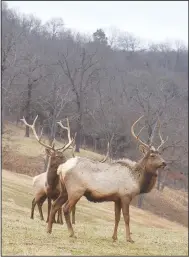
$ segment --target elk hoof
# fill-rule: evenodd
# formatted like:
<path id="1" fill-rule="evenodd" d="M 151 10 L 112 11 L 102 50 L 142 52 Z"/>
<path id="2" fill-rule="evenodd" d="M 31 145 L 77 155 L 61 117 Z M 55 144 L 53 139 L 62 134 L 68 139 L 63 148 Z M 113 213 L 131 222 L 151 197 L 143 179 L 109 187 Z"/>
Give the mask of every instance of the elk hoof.
<path id="1" fill-rule="evenodd" d="M 52 230 L 51 229 L 47 229 L 47 233 L 50 234 L 52 233 Z"/>
<path id="2" fill-rule="evenodd" d="M 127 242 L 134 243 L 134 242 L 130 237 L 129 239 L 128 237 Z"/>
<path id="3" fill-rule="evenodd" d="M 72 233 L 68 236 L 76 239 L 77 237 L 73 234 L 75 233 Z"/>
<path id="4" fill-rule="evenodd" d="M 117 241 L 117 237 L 112 236 L 113 242 L 116 242 Z"/>
<path id="5" fill-rule="evenodd" d="M 30 217 L 30 219 L 35 219 L 32 217 Z"/>

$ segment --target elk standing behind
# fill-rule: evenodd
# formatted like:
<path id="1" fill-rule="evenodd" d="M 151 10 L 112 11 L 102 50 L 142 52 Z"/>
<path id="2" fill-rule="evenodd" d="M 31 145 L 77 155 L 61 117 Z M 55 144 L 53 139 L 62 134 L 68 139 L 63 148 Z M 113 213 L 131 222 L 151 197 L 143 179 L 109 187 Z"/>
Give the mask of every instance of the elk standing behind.
<path id="1" fill-rule="evenodd" d="M 35 186 L 35 196 L 33 200 L 32 199 L 31 217 L 33 220 L 34 210 L 34 209 L 37 203 L 41 219 L 43 220 L 42 206 L 45 200 L 48 198 L 48 212 L 47 221 L 48 223 L 51 206 L 51 199 L 54 200 L 58 197 L 60 192 L 59 191 L 57 187 L 57 186 L 59 182 L 59 177 L 57 174 L 57 170 L 58 166 L 66 161 L 66 159 L 63 153 L 64 151 L 70 147 L 74 140 L 74 138 L 72 139 L 71 140 L 69 121 L 67 118 L 67 127 L 63 126 L 62 122 L 58 122 L 58 123 L 62 128 L 67 130 L 68 134 L 68 143 L 63 146 L 63 147 L 55 149 L 54 146 L 54 142 L 51 146 L 41 142 L 42 132 L 39 138 L 36 132 L 35 126 L 38 116 L 39 115 L 37 115 L 32 125 L 28 124 L 25 119 L 26 118 L 21 119 L 24 123 L 27 126 L 32 129 L 34 135 L 36 139 L 39 143 L 45 147 L 46 154 L 49 156 L 47 168 L 47 171 L 35 177 L 33 181 L 33 185 Z M 61 208 L 58 215 L 60 224 L 61 223 L 63 223 L 62 219 Z M 75 224 L 75 213 L 74 215 L 73 221 Z"/>
<path id="2" fill-rule="evenodd" d="M 119 163 L 114 162 L 114 164 L 101 163 L 80 157 L 71 158 L 66 162 L 58 167 L 57 173 L 59 174 L 60 178 L 61 193 L 57 200 L 53 203 L 50 214 L 47 231 L 48 233 L 52 233 L 52 225 L 54 217 L 58 209 L 64 204 L 63 209 L 68 229 L 71 237 L 74 236 L 74 233 L 72 225 L 70 221 L 70 212 L 72 208 L 79 200 L 84 195 L 89 201 L 96 202 L 112 201 L 115 202 L 115 219 L 114 232 L 112 237 L 114 241 L 117 240 L 117 231 L 120 218 L 121 208 L 124 217 L 126 232 L 126 241 L 133 242 L 130 235 L 130 227 L 129 222 L 130 218 L 129 211 L 129 206 L 133 197 L 141 193 L 149 193 L 155 184 L 157 176 L 157 169 L 161 167 L 165 167 L 166 163 L 160 155 L 159 150 L 161 146 L 165 143 L 160 134 L 161 144 L 156 150 L 152 145 L 154 130 L 149 144 L 144 143 L 143 141 L 138 138 L 143 128 L 139 132 L 138 136 L 135 135 L 134 128 L 135 124 L 144 116 L 142 116 L 131 126 L 131 132 L 135 139 L 137 139 L 141 144 L 140 149 L 144 155 L 142 159 L 137 162 L 134 162 L 130 160 L 124 160 L 124 162 L 119 161 Z"/>
<path id="3" fill-rule="evenodd" d="M 47 198 L 46 190 L 45 187 L 46 179 L 47 175 L 46 172 L 44 172 L 38 175 L 33 178 L 33 184 L 34 194 L 35 196 L 33 200 L 32 201 L 31 215 L 31 219 L 35 218 L 34 217 L 34 210 L 36 205 L 36 203 L 38 207 L 41 220 L 44 220 L 42 209 L 43 204 Z M 63 222 L 62 217 L 61 210 L 62 209 L 58 210 L 58 216 L 57 223 L 58 223 L 62 224 Z M 54 200 L 59 196 L 59 192 L 55 193 L 53 198 L 52 196 L 52 200 Z M 49 207 L 50 206 L 48 202 L 48 209 Z M 49 199 L 48 200 L 49 202 Z M 55 223 L 55 220 L 54 221 Z"/>

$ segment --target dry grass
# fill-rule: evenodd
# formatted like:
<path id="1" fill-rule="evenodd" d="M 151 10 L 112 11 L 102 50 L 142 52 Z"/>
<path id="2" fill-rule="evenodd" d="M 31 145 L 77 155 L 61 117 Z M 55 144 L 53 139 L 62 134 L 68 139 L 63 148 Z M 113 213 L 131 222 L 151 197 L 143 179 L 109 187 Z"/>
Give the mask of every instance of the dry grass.
<path id="1" fill-rule="evenodd" d="M 83 199 L 78 203 L 76 213 L 76 220 L 75 231 L 78 238 L 74 239 L 68 237 L 68 233 L 66 225 L 54 225 L 52 235 L 46 234 L 46 223 L 39 220 L 37 209 L 34 221 L 30 219 L 30 208 L 32 196 L 31 177 L 22 174 L 18 174 L 3 170 L 2 175 L 2 233 L 2 254 L 5 255 L 188 255 L 188 248 L 187 229 L 177 224 L 154 215 L 148 212 L 131 207 L 131 228 L 135 242 L 134 244 L 126 243 L 125 238 L 125 234 L 123 218 L 121 220 L 118 235 L 118 242 L 113 243 L 111 237 L 113 230 L 113 222 L 114 218 L 113 203 L 104 203 L 98 204 L 90 203 Z M 46 206 L 44 206 L 45 214 L 46 217 Z"/>

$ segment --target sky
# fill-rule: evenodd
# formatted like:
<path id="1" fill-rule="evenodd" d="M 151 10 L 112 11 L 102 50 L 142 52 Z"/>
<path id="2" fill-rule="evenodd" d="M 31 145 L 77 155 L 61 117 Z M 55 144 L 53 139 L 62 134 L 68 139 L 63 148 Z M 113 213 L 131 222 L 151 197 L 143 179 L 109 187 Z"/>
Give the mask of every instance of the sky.
<path id="1" fill-rule="evenodd" d="M 149 42 L 158 42 L 179 40 L 188 45 L 188 1 L 111 1 L 7 1 L 9 8 L 16 8 L 20 13 L 31 14 L 41 19 L 43 23 L 52 18 L 62 18 L 66 27 L 84 33 L 88 33 L 92 34 L 96 29 L 100 28 L 104 29 L 107 34 L 110 27 L 129 32 L 140 38 Z"/>

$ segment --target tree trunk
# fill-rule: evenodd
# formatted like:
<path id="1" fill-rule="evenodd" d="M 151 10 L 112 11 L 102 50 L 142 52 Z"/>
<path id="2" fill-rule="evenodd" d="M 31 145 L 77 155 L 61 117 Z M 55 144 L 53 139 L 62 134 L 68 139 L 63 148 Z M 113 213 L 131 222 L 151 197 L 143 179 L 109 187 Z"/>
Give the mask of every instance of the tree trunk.
<path id="1" fill-rule="evenodd" d="M 49 145 L 52 145 L 54 139 L 56 134 L 56 108 L 53 108 L 50 115 L 51 115 L 52 119 L 52 125 L 50 131 L 49 141 Z M 46 156 L 46 158 L 44 168 L 44 172 L 46 172 L 48 164 L 49 158 L 49 156 Z"/>
<path id="2" fill-rule="evenodd" d="M 32 85 L 29 81 L 28 83 L 27 97 L 26 106 L 26 110 L 25 108 L 26 114 L 26 120 L 30 125 L 30 118 L 31 102 L 31 97 L 32 89 Z M 29 128 L 30 127 L 26 126 L 25 135 L 25 137 L 29 137 Z"/>
<path id="3" fill-rule="evenodd" d="M 83 149 L 86 149 L 86 141 L 85 136 L 84 134 L 83 141 Z"/>
<path id="4" fill-rule="evenodd" d="M 77 125 L 77 129 L 76 133 L 77 131 L 75 142 L 76 146 L 75 150 L 76 152 L 80 152 L 81 138 L 81 114 L 80 117 L 79 116 Z"/>
<path id="5" fill-rule="evenodd" d="M 162 178 L 161 189 L 162 193 L 163 191 L 163 190 L 166 184 L 167 176 L 168 172 L 164 172 L 164 177 Z"/>
<path id="6" fill-rule="evenodd" d="M 81 134 L 81 130 L 79 127 L 77 130 L 76 140 L 75 138 L 76 147 L 75 150 L 76 152 L 80 152 L 80 148 Z"/>
<path id="7" fill-rule="evenodd" d="M 138 207 L 141 208 L 142 208 L 142 203 L 144 199 L 144 195 L 142 194 L 140 195 L 139 196 L 138 203 Z"/>
<path id="8" fill-rule="evenodd" d="M 94 139 L 95 143 L 95 148 L 94 150 L 96 153 L 97 149 L 97 142 L 96 138 Z"/>
<path id="9" fill-rule="evenodd" d="M 1 131 L 3 132 L 1 132 L 3 135 L 4 131 L 4 123 L 5 119 L 4 121 L 5 115 L 5 111 L 3 107 L 3 104 L 1 108 L 2 108 L 2 126 Z"/>
<path id="10" fill-rule="evenodd" d="M 158 171 L 157 184 L 157 190 L 160 191 L 160 188 L 161 182 L 162 173 L 159 169 Z"/>

